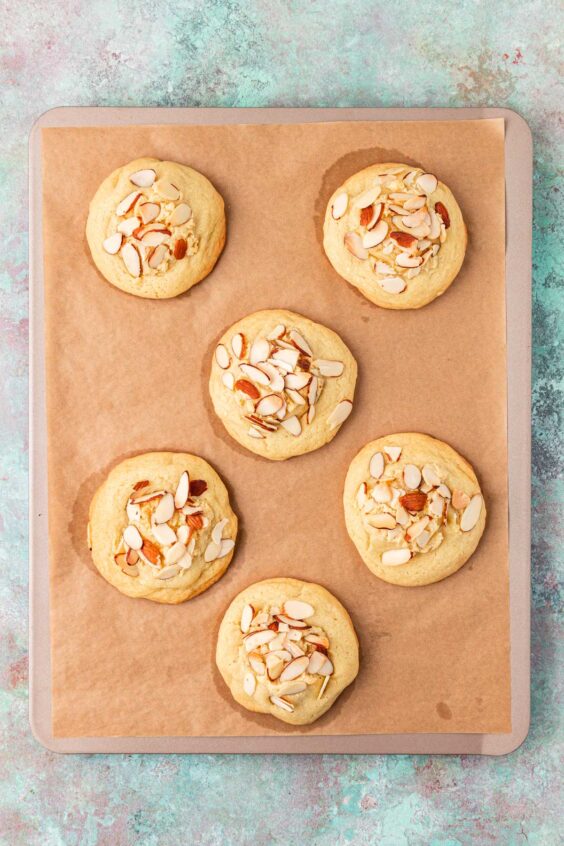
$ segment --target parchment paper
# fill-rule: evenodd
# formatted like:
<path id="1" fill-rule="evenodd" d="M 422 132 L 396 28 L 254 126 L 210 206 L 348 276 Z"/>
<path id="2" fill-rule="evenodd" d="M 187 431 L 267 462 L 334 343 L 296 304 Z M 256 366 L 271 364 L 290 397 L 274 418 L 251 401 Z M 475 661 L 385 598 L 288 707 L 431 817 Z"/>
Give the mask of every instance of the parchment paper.
<path id="1" fill-rule="evenodd" d="M 510 730 L 504 273 L 504 129 L 502 120 L 447 122 L 334 123 L 297 125 L 75 128 L 43 129 L 52 655 L 53 731 L 56 736 L 336 734 L 411 732 L 506 732 Z M 139 452 L 170 449 L 196 452 L 212 463 L 225 480 L 241 523 L 236 555 L 224 579 L 200 597 L 174 608 L 122 596 L 94 571 L 86 543 L 87 512 L 93 493 L 114 463 Z M 359 378 L 354 412 L 332 443 L 312 454 L 273 464 L 246 451 L 230 439 L 213 413 L 207 390 L 210 355 L 225 326 L 253 310 L 272 307 L 292 308 L 338 331 L 359 361 Z M 341 498 L 347 465 L 362 445 L 384 433 L 418 430 L 444 439 L 470 460 L 480 478 L 488 508 L 488 524 L 478 551 L 461 571 L 438 584 L 416 589 L 394 587 L 376 579 L 363 564 L 345 530 Z M 469 228 L 469 247 L 461 275 L 443 297 L 419 311 L 391 312 L 375 307 L 339 278 L 326 260 L 321 245 L 323 212 L 332 190 L 351 173 L 376 161 L 405 161 L 437 173 L 454 191 Z M 215 641 L 220 618 L 233 596 L 252 581 L 282 575 L 318 581 L 332 591 L 350 611 L 361 642 L 361 669 L 357 680 L 324 717 L 310 727 L 294 728 L 236 706 L 214 666 Z M 228 213 L 228 244 L 212 276 L 182 297 L 160 302 L 137 299 L 110 286 L 93 267 L 84 236 L 88 204 L 100 182 L 113 169 L 143 154 L 185 162 L 206 174 L 225 197 Z"/>

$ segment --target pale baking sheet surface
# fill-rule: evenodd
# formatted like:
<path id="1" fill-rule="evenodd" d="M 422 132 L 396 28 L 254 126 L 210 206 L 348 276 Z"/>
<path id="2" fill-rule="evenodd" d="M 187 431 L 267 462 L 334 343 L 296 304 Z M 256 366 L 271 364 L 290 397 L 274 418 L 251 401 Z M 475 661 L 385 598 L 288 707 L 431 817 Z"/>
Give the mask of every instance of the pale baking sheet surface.
<path id="1" fill-rule="evenodd" d="M 504 269 L 504 141 L 502 120 L 418 123 L 334 123 L 297 125 L 168 126 L 47 129 L 43 131 L 51 607 L 53 732 L 55 736 L 213 736 L 435 732 L 508 732 L 511 726 L 508 605 L 506 403 Z M 242 525 L 237 554 L 227 575 L 203 596 L 176 608 L 124 598 L 93 571 L 84 539 L 90 498 L 110 467 L 125 456 L 155 448 L 195 451 L 211 462 L 227 482 Z M 252 310 L 278 306 L 294 309 L 337 330 L 357 357 L 360 372 L 355 412 L 333 443 L 318 452 L 278 465 L 259 459 L 233 443 L 213 415 L 207 392 L 208 362 L 216 339 L 231 322 Z M 481 481 L 489 509 L 488 527 L 476 555 L 458 574 L 436 585 L 412 590 L 388 586 L 373 577 L 359 559 L 345 532 L 341 503 L 342 484 L 349 461 L 368 438 L 407 429 L 425 431 L 449 442 L 472 462 Z M 326 199 L 346 175 L 377 160 L 409 161 L 439 174 L 457 196 L 469 229 L 469 252 L 458 280 L 440 300 L 417 312 L 391 313 L 369 304 L 335 274 L 321 251 L 321 225 Z M 318 581 L 334 592 L 350 611 L 361 639 L 362 663 L 359 678 L 325 717 L 307 729 L 288 728 L 268 717 L 252 715 L 234 704 L 214 666 L 215 637 L 221 614 L 234 594 L 252 581 L 281 574 Z M 128 296 L 104 282 L 92 265 L 83 233 L 88 204 L 101 179 L 114 168 L 142 154 L 186 162 L 208 175 L 227 200 L 228 245 L 213 275 L 186 295 L 173 301 L 151 302 Z"/>

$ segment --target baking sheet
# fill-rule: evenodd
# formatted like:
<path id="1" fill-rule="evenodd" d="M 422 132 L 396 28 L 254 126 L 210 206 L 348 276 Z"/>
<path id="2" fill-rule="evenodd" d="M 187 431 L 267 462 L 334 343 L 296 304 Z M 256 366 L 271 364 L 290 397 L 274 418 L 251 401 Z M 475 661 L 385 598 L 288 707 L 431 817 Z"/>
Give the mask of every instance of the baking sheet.
<path id="1" fill-rule="evenodd" d="M 240 588 L 257 578 L 285 574 L 318 580 L 334 591 L 351 611 L 361 638 L 363 669 L 356 684 L 322 720 L 302 732 L 323 735 L 371 732 L 492 732 L 510 729 L 506 525 L 503 221 L 503 126 L 484 121 L 461 124 L 343 124 L 275 127 L 191 127 L 64 131 L 67 147 L 55 130 L 46 132 L 45 227 L 51 451 L 50 460 L 51 509 L 54 735 L 115 734 L 281 735 L 289 730 L 234 706 L 212 664 L 215 631 L 225 605 Z M 243 543 L 228 575 L 203 597 L 174 610 L 122 598 L 91 571 L 81 534 L 91 494 L 113 461 L 131 453 L 131 439 L 136 451 L 158 448 L 192 449 L 212 461 L 230 484 L 244 527 Z M 237 448 L 211 415 L 205 387 L 208 355 L 225 325 L 252 309 L 280 305 L 296 309 L 337 329 L 360 361 L 360 389 L 355 413 L 331 447 L 281 465 L 272 465 Z M 488 501 L 491 521 L 476 557 L 459 574 L 435 586 L 409 591 L 378 583 L 356 557 L 344 529 L 339 494 L 348 461 L 368 437 L 410 427 L 446 438 L 475 464 Z M 418 313 L 393 316 L 365 302 L 332 272 L 319 247 L 320 221 L 327 196 L 345 174 L 379 158 L 413 161 L 439 173 L 455 191 L 469 224 L 471 239 L 466 269 L 445 297 Z M 147 303 L 120 293 L 100 279 L 90 262 L 82 234 L 87 203 L 103 173 L 148 149 L 157 156 L 183 159 L 182 150 L 191 149 L 189 162 L 209 175 L 227 199 L 230 216 L 229 244 L 212 278 L 186 296 L 169 303 Z M 305 515 L 323 528 L 308 547 L 302 541 L 307 526 L 302 503 L 291 503 L 286 513 L 254 493 L 248 475 L 270 490 L 302 488 L 303 501 L 318 504 Z M 402 372 L 406 357 L 396 355 L 398 341 L 431 350 L 438 338 L 448 342 L 449 368 L 440 374 L 428 373 L 421 354 Z M 185 363 L 192 366 L 194 378 L 163 365 L 180 337 L 169 328 L 178 325 L 186 342 Z M 141 324 L 148 348 L 157 343 L 164 354 L 136 369 L 138 345 L 131 343 L 131 329 Z M 414 411 L 412 399 L 396 387 L 420 375 L 434 401 Z M 215 333 L 196 354 L 192 342 L 202 313 Z M 98 373 L 89 395 L 94 415 L 85 414 L 76 400 Z M 57 257 L 64 241 L 83 245 L 61 267 Z M 264 208 L 273 216 L 269 194 L 277 198 L 274 224 L 264 225 Z M 161 385 L 160 395 L 147 402 L 147 384 Z M 219 164 L 224 149 L 236 150 L 229 163 Z M 193 650 L 179 650 L 178 642 L 189 641 Z M 329 501 L 334 520 L 325 520 Z M 268 537 L 255 528 L 268 525 Z M 491 359 L 500 365 L 492 375 Z"/>

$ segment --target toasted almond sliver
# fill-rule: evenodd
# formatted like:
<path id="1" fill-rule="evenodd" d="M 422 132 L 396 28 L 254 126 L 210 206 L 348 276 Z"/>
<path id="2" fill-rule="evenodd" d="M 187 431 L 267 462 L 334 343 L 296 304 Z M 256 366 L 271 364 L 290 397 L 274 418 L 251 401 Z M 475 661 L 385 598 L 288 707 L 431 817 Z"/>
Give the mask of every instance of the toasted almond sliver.
<path id="1" fill-rule="evenodd" d="M 304 655 L 290 661 L 283 670 L 280 675 L 280 681 L 283 682 L 291 681 L 298 677 L 307 670 L 310 659 Z"/>
<path id="2" fill-rule="evenodd" d="M 299 694 L 307 689 L 307 683 L 298 681 L 294 681 L 284 684 L 280 689 L 280 694 L 283 696 L 291 696 Z"/>
<path id="3" fill-rule="evenodd" d="M 132 236 L 135 231 L 140 227 L 141 223 L 138 217 L 134 216 L 133 217 L 127 218 L 120 222 L 117 227 L 118 232 L 122 233 L 124 236 L 128 237 Z"/>
<path id="4" fill-rule="evenodd" d="M 160 204 L 152 202 L 146 202 L 148 203 L 143 203 L 138 206 L 138 211 L 141 217 L 141 222 L 145 225 L 149 224 L 157 218 L 160 212 Z"/>
<path id="5" fill-rule="evenodd" d="M 403 476 L 406 487 L 410 490 L 416 490 L 421 482 L 421 473 L 418 467 L 412 464 L 408 464 L 404 467 Z"/>
<path id="6" fill-rule="evenodd" d="M 172 578 L 177 575 L 180 571 L 179 567 L 176 563 L 165 567 L 156 574 L 156 578 L 162 580 L 166 580 Z"/>
<path id="7" fill-rule="evenodd" d="M 220 544 L 217 544 L 212 541 L 210 541 L 207 546 L 204 555 L 204 560 L 206 563 L 210 563 L 218 558 L 220 551 Z"/>
<path id="8" fill-rule="evenodd" d="M 338 428 L 349 416 L 352 410 L 353 404 L 349 399 L 339 402 L 328 417 L 327 422 L 330 429 Z"/>
<path id="9" fill-rule="evenodd" d="M 276 633 L 269 629 L 265 629 L 246 635 L 243 640 L 246 652 L 251 652 L 261 645 L 267 644 L 276 637 Z"/>
<path id="10" fill-rule="evenodd" d="M 186 546 L 179 541 L 178 541 L 165 551 L 164 557 L 167 564 L 176 564 L 183 556 L 186 552 Z"/>
<path id="11" fill-rule="evenodd" d="M 188 204 L 184 203 L 180 203 L 172 212 L 169 219 L 169 223 L 174 226 L 181 226 L 192 218 L 192 210 Z"/>
<path id="12" fill-rule="evenodd" d="M 332 663 L 329 658 L 325 657 L 325 661 L 321 668 L 318 671 L 318 673 L 325 676 L 329 676 L 333 674 L 334 668 Z"/>
<path id="13" fill-rule="evenodd" d="M 363 244 L 361 237 L 355 232 L 348 232 L 344 238 L 344 244 L 347 250 L 358 259 L 365 260 L 368 258 L 368 250 Z"/>
<path id="14" fill-rule="evenodd" d="M 361 508 L 364 506 L 367 500 L 367 486 L 365 482 L 362 482 L 358 489 L 357 493 L 356 498 L 357 505 Z"/>
<path id="15" fill-rule="evenodd" d="M 411 557 L 411 550 L 403 548 L 399 548 L 397 549 L 389 549 L 382 553 L 381 560 L 383 565 L 390 566 L 398 566 L 407 563 Z"/>
<path id="16" fill-rule="evenodd" d="M 315 611 L 314 607 L 310 604 L 301 600 L 290 599 L 285 601 L 283 608 L 285 614 L 295 620 L 304 620 L 313 615 Z"/>
<path id="17" fill-rule="evenodd" d="M 142 267 L 140 255 L 136 247 L 130 243 L 125 243 L 121 249 L 121 256 L 127 270 L 132 277 L 137 278 L 141 275 L 141 269 Z"/>
<path id="18" fill-rule="evenodd" d="M 284 401 L 278 394 L 270 394 L 261 398 L 257 403 L 255 407 L 257 413 L 263 416 L 269 416 L 277 413 L 281 408 Z"/>
<path id="19" fill-rule="evenodd" d="M 177 538 L 176 533 L 167 523 L 160 524 L 152 524 L 152 532 L 157 542 L 164 546 L 176 544 Z"/>
<path id="20" fill-rule="evenodd" d="M 244 677 L 243 686 L 244 691 L 248 696 L 253 697 L 256 687 L 256 679 L 255 675 L 251 672 L 247 672 Z"/>
<path id="21" fill-rule="evenodd" d="M 175 201 L 180 198 L 180 193 L 179 189 L 167 180 L 160 179 L 155 183 L 154 187 L 158 194 L 168 200 Z"/>
<path id="22" fill-rule="evenodd" d="M 480 494 L 476 494 L 471 499 L 468 505 L 463 512 L 460 522 L 460 529 L 465 532 L 471 531 L 476 525 L 479 519 L 481 513 L 483 502 L 482 496 Z"/>
<path id="23" fill-rule="evenodd" d="M 178 509 L 182 509 L 187 501 L 189 493 L 189 475 L 187 471 L 183 471 L 180 477 L 174 496 L 174 506 Z"/>
<path id="24" fill-rule="evenodd" d="M 149 231 L 143 235 L 141 241 L 144 247 L 156 247 L 161 245 L 167 240 L 169 236 L 165 232 L 159 231 Z"/>
<path id="25" fill-rule="evenodd" d="M 403 252 L 396 257 L 396 263 L 399 267 L 412 269 L 419 267 L 423 260 L 421 256 L 411 256 Z"/>
<path id="26" fill-rule="evenodd" d="M 428 525 L 430 521 L 430 517 L 426 515 L 408 527 L 407 531 L 407 535 L 411 541 L 415 540 L 423 531 Z"/>
<path id="27" fill-rule="evenodd" d="M 174 498 L 172 494 L 167 492 L 161 498 L 154 513 L 154 520 L 156 524 L 165 523 L 172 518 L 175 509 Z"/>
<path id="28" fill-rule="evenodd" d="M 369 524 L 375 528 L 380 529 L 394 529 L 396 525 L 396 521 L 392 515 L 387 513 L 371 515 L 368 519 Z"/>
<path id="29" fill-rule="evenodd" d="M 433 174 L 427 173 L 423 173 L 417 178 L 416 182 L 418 187 L 427 194 L 432 194 L 436 190 L 438 182 L 437 178 Z"/>
<path id="30" fill-rule="evenodd" d="M 242 358 L 245 351 L 246 343 L 244 335 L 241 333 L 236 333 L 231 340 L 231 347 L 234 354 L 238 359 Z"/>
<path id="31" fill-rule="evenodd" d="M 250 365 L 256 365 L 267 360 L 270 353 L 270 343 L 264 338 L 257 338 L 251 346 L 249 356 Z"/>
<path id="32" fill-rule="evenodd" d="M 374 227 L 373 229 L 368 232 L 363 236 L 362 243 L 363 248 L 370 249 L 383 242 L 388 233 L 388 225 L 384 220 L 380 220 Z"/>
<path id="33" fill-rule="evenodd" d="M 313 674 L 317 674 L 324 665 L 325 663 L 326 657 L 324 653 L 316 650 L 311 655 L 309 659 L 309 663 L 307 669 L 309 673 Z"/>
<path id="34" fill-rule="evenodd" d="M 282 709 L 288 712 L 292 713 L 294 710 L 294 706 L 282 698 L 274 695 L 270 696 L 270 700 L 273 704 Z"/>
<path id="35" fill-rule="evenodd" d="M 103 248 L 108 254 L 113 255 L 117 253 L 120 249 L 122 244 L 123 239 L 123 235 L 121 232 L 117 232 L 107 237 L 103 242 Z"/>
<path id="36" fill-rule="evenodd" d="M 394 446 L 384 446 L 383 450 L 387 457 L 390 462 L 397 462 L 400 456 L 402 451 L 402 447 Z"/>
<path id="37" fill-rule="evenodd" d="M 294 329 L 291 329 L 288 335 L 293 345 L 297 347 L 303 353 L 308 356 L 312 356 L 313 352 L 310 347 L 305 338 L 298 332 Z"/>
<path id="38" fill-rule="evenodd" d="M 301 434 L 302 428 L 299 418 L 293 415 L 281 421 L 281 424 L 284 428 L 287 431 L 291 434 L 296 437 Z"/>
<path id="39" fill-rule="evenodd" d="M 241 364 L 239 369 L 253 381 L 257 383 L 265 386 L 269 384 L 269 378 L 265 372 L 257 367 L 249 364 Z"/>
<path id="40" fill-rule="evenodd" d="M 424 208 L 403 217 L 402 221 L 403 225 L 409 228 L 417 228 L 422 226 L 426 220 L 428 216 Z"/>
<path id="41" fill-rule="evenodd" d="M 116 215 L 120 217 L 124 215 L 131 210 L 135 203 L 137 198 L 141 196 L 140 192 L 134 191 L 129 194 L 117 205 L 116 210 Z"/>
<path id="42" fill-rule="evenodd" d="M 230 358 L 226 348 L 223 344 L 218 344 L 216 348 L 215 355 L 216 361 L 219 366 L 223 369 L 227 369 L 230 365 Z"/>
<path id="43" fill-rule="evenodd" d="M 436 487 L 441 484 L 441 480 L 436 471 L 431 465 L 427 464 L 422 467 L 422 475 L 425 482 L 433 487 Z"/>
<path id="44" fill-rule="evenodd" d="M 243 608 L 241 616 L 240 626 L 242 634 L 245 634 L 249 631 L 254 614 L 254 609 L 252 605 L 246 604 Z"/>
<path id="45" fill-rule="evenodd" d="M 278 324 L 267 336 L 268 340 L 274 340 L 282 338 L 286 331 L 286 327 L 282 324 Z"/>
<path id="46" fill-rule="evenodd" d="M 397 276 L 387 276 L 378 280 L 378 283 L 383 290 L 388 293 L 395 294 L 401 293 L 405 290 L 406 286 L 405 280 Z"/>
<path id="47" fill-rule="evenodd" d="M 344 362 L 336 360 L 317 359 L 313 361 L 313 365 L 319 372 L 322 377 L 339 377 L 344 372 Z"/>
<path id="48" fill-rule="evenodd" d="M 157 269 L 167 257 L 169 253 L 168 247 L 162 243 L 155 247 L 153 251 L 150 255 L 148 262 L 149 266 L 153 269 Z"/>
<path id="49" fill-rule="evenodd" d="M 142 169 L 131 174 L 129 178 L 130 182 L 138 187 L 151 187 L 155 181 L 156 175 L 155 171 L 152 169 Z"/>
<path id="50" fill-rule="evenodd" d="M 284 381 L 286 387 L 295 390 L 301 390 L 309 383 L 312 377 L 309 373 L 297 372 L 299 373 L 290 373 L 286 375 Z"/>
<path id="51" fill-rule="evenodd" d="M 376 452 L 371 458 L 369 464 L 369 471 L 371 476 L 376 479 L 378 479 L 383 475 L 385 465 L 384 456 L 381 452 Z"/>
<path id="52" fill-rule="evenodd" d="M 143 539 L 140 533 L 136 527 L 132 525 L 128 525 L 123 532 L 123 539 L 129 548 L 136 550 L 140 550 L 143 544 Z"/>
<path id="53" fill-rule="evenodd" d="M 450 499 L 451 497 L 451 492 L 447 485 L 443 483 L 438 486 L 437 491 L 442 497 L 446 499 Z"/>
<path id="54" fill-rule="evenodd" d="M 335 199 L 332 206 L 332 215 L 335 220 L 339 219 L 345 214 L 348 204 L 348 194 L 345 192 L 341 192 Z"/>
<path id="55" fill-rule="evenodd" d="M 375 200 L 379 197 L 381 190 L 380 186 L 376 186 L 365 191 L 358 196 L 354 202 L 354 207 L 360 209 L 365 208 L 373 204 Z"/>

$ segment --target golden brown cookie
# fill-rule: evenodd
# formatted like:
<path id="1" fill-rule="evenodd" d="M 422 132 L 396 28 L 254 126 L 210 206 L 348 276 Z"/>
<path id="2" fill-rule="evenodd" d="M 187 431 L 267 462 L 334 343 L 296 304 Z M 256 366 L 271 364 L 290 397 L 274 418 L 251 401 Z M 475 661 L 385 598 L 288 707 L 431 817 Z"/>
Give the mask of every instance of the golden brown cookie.
<path id="1" fill-rule="evenodd" d="M 340 694 L 356 677 L 359 667 L 358 642 L 351 619 L 341 603 L 324 588 L 316 584 L 287 578 L 265 580 L 249 586 L 234 599 L 224 615 L 219 631 L 216 654 L 217 665 L 235 700 L 250 711 L 271 714 L 282 721 L 296 725 L 310 724 L 328 710 Z"/>
<path id="2" fill-rule="evenodd" d="M 240 320 L 226 331 L 215 349 L 211 370 L 209 388 L 216 413 L 231 436 L 247 449 L 273 460 L 281 460 L 317 449 L 332 440 L 352 410 L 357 371 L 357 365 L 350 351 L 335 332 L 298 314 L 285 310 L 276 309 L 257 312 Z"/>
<path id="3" fill-rule="evenodd" d="M 225 244 L 226 226 L 223 199 L 206 177 L 186 165 L 152 158 L 140 158 L 118 169 L 104 180 L 91 202 L 86 231 L 87 238 L 95 264 L 106 279 L 120 289 L 144 298 L 169 298 L 181 294 L 203 279 L 213 268 Z"/>
<path id="4" fill-rule="evenodd" d="M 92 499 L 89 515 L 88 537 L 94 563 L 103 577 L 121 592 L 129 596 L 146 598 L 161 603 L 176 604 L 192 598 L 207 589 L 221 577 L 232 560 L 237 532 L 237 518 L 230 507 L 228 493 L 220 477 L 205 460 L 187 453 L 156 452 L 138 455 L 115 466 Z"/>
<path id="5" fill-rule="evenodd" d="M 344 490 L 344 507 L 347 530 L 368 568 L 381 579 L 396 585 L 417 586 L 439 581 L 460 569 L 477 547 L 485 527 L 486 509 L 478 480 L 470 464 L 446 443 L 420 433 L 399 433 L 385 436 L 369 443 L 355 456 L 347 473 Z"/>
<path id="6" fill-rule="evenodd" d="M 338 273 L 378 306 L 393 309 L 420 308 L 445 292 L 458 274 L 464 258 L 467 240 L 466 229 L 459 206 L 450 190 L 432 174 L 405 164 L 385 163 L 373 165 L 353 175 L 333 193 L 327 207 L 324 226 L 324 248 L 330 262 Z"/>

